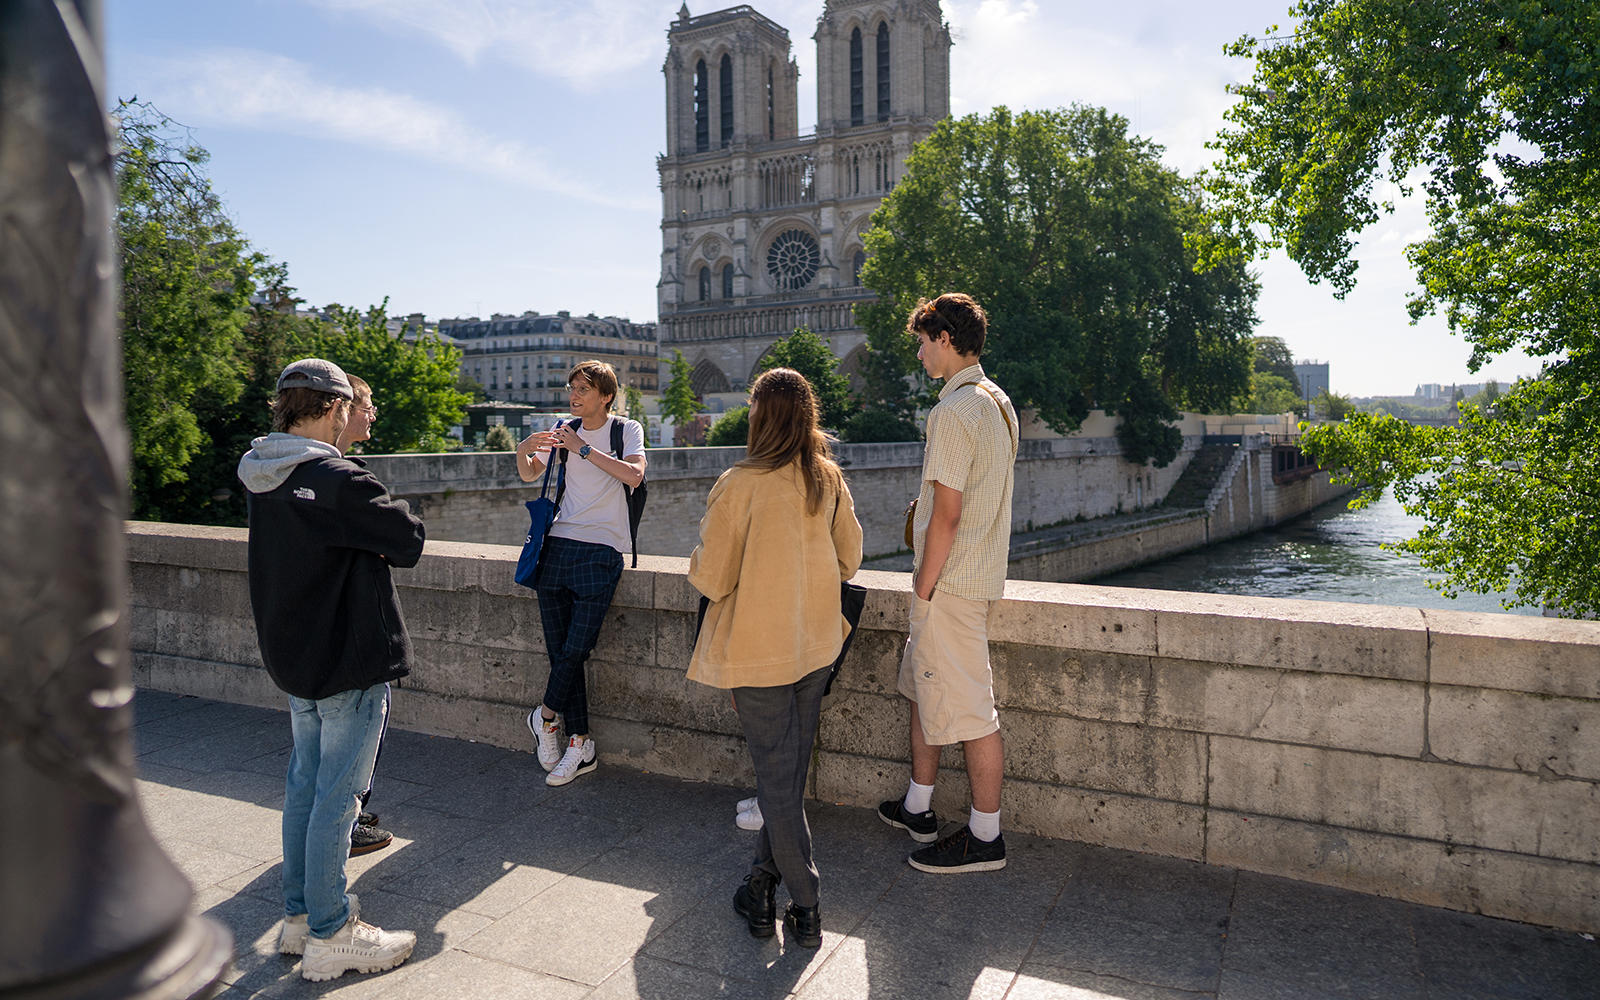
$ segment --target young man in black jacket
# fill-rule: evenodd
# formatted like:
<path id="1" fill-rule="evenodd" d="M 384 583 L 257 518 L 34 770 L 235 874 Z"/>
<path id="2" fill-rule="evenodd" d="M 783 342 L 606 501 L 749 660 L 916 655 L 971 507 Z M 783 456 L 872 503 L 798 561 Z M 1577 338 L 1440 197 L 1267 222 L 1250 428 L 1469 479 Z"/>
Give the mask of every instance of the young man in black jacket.
<path id="1" fill-rule="evenodd" d="M 398 966 L 414 949 L 415 933 L 385 931 L 360 921 L 358 898 L 346 892 L 345 865 L 361 792 L 368 786 L 388 709 L 389 682 L 409 674 L 412 652 L 388 566 L 415 566 L 424 544 L 423 523 L 358 464 L 343 457 L 336 443 L 349 418 L 353 390 L 342 369 L 322 359 L 303 359 L 283 369 L 273 407 L 273 433 L 255 440 L 238 467 L 246 489 L 250 528 L 248 558 L 250 593 L 262 658 L 270 677 L 288 695 L 294 741 L 283 813 L 283 889 L 287 916 L 278 943 L 283 954 L 303 954 L 302 977 L 315 981 L 333 979 L 346 971 L 377 972 Z"/>

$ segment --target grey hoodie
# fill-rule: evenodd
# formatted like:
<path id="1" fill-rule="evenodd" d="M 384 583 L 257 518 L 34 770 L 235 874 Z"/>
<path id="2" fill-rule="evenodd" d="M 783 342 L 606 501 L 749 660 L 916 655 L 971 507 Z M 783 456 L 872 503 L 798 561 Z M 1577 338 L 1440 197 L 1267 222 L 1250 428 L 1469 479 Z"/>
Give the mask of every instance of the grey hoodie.
<path id="1" fill-rule="evenodd" d="M 275 432 L 253 440 L 251 450 L 241 457 L 236 473 L 248 490 L 254 493 L 267 493 L 281 486 L 297 466 L 307 461 L 325 457 L 340 458 L 342 454 L 337 447 L 315 439 L 282 432 Z"/>

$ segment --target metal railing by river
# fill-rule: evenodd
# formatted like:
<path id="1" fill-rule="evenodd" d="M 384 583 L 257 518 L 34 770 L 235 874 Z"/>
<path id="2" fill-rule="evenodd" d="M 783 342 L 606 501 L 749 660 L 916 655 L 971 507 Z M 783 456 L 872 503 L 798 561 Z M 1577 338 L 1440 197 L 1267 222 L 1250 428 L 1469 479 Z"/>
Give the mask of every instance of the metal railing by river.
<path id="1" fill-rule="evenodd" d="M 1425 570 L 1414 555 L 1380 548 L 1380 544 L 1415 537 L 1424 520 L 1406 514 L 1390 491 L 1378 501 L 1363 510 L 1348 510 L 1347 499 L 1334 500 L 1294 520 L 1242 537 L 1092 580 L 1098 585 L 1270 597 L 1531 615 L 1541 615 L 1540 608 L 1524 607 L 1508 611 L 1500 604 L 1504 595 L 1463 593 L 1454 600 L 1426 586 L 1442 576 Z"/>

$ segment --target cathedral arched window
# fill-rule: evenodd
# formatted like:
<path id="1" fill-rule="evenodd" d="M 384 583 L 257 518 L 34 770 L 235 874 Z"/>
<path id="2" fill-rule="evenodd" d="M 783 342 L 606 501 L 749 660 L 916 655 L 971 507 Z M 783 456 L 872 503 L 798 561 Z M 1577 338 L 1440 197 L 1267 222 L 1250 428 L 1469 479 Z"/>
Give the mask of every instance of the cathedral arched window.
<path id="1" fill-rule="evenodd" d="M 711 297 L 711 270 L 707 267 L 702 267 L 699 272 L 698 280 L 699 301 L 708 301 Z"/>
<path id="2" fill-rule="evenodd" d="M 864 122 L 864 73 L 862 39 L 860 29 L 856 28 L 852 32 L 850 43 L 850 72 L 851 126 L 861 126 Z"/>
<path id="3" fill-rule="evenodd" d="M 722 58 L 719 73 L 719 99 L 720 145 L 725 148 L 731 144 L 734 133 L 733 106 L 733 69 L 730 55 L 725 54 Z"/>
<path id="4" fill-rule="evenodd" d="M 861 286 L 861 272 L 866 261 L 866 257 L 863 251 L 859 250 L 853 255 L 852 268 L 852 286 Z"/>
<path id="5" fill-rule="evenodd" d="M 890 115 L 891 102 L 890 97 L 890 49 L 889 30 L 886 22 L 881 22 L 877 32 L 877 62 L 876 71 L 877 93 L 877 120 L 886 121 Z"/>
<path id="6" fill-rule="evenodd" d="M 768 140 L 775 140 L 775 84 L 773 67 L 769 66 L 767 81 Z"/>
<path id="7" fill-rule="evenodd" d="M 696 152 L 704 152 L 709 150 L 709 92 L 708 71 L 704 60 L 699 60 L 696 65 L 694 81 L 694 104 Z"/>
<path id="8" fill-rule="evenodd" d="M 730 299 L 734 297 L 734 269 L 732 263 L 724 264 L 722 271 L 722 294 L 724 299 Z"/>

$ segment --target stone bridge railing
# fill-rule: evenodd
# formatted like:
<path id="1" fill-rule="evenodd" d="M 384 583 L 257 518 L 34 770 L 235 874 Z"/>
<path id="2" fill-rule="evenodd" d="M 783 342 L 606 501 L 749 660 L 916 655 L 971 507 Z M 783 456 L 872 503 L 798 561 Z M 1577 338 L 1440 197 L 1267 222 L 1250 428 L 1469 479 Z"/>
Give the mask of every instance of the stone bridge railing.
<path id="1" fill-rule="evenodd" d="M 1229 866 L 1435 905 L 1590 932 L 1600 926 L 1600 623 L 1399 608 L 1012 582 L 994 620 L 993 665 L 1008 757 L 1003 823 L 1010 829 Z M 396 573 L 421 665 L 395 693 L 394 723 L 406 728 L 531 750 L 522 716 L 540 697 L 546 669 L 535 598 L 511 582 L 514 548 L 467 543 L 431 543 L 418 568 Z M 728 697 L 685 680 L 696 595 L 685 581 L 685 559 L 641 556 L 639 569 L 626 571 L 590 669 L 594 731 L 607 763 L 754 787 L 749 762 Z M 260 667 L 246 584 L 245 531 L 131 522 L 132 638 L 138 683 L 156 689 L 275 707 L 284 700 Z M 862 634 L 824 708 L 811 792 L 819 799 L 867 806 L 904 791 L 907 775 L 907 705 L 893 689 L 910 606 L 907 574 L 862 573 L 869 596 Z M 966 798 L 958 750 L 951 750 L 934 805 L 945 815 L 959 816 Z"/>

